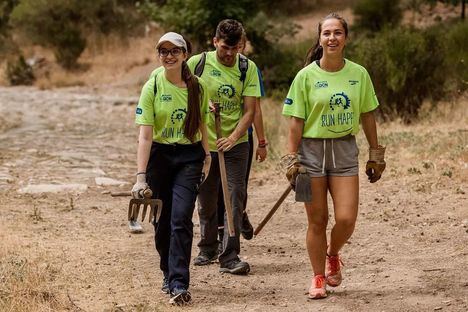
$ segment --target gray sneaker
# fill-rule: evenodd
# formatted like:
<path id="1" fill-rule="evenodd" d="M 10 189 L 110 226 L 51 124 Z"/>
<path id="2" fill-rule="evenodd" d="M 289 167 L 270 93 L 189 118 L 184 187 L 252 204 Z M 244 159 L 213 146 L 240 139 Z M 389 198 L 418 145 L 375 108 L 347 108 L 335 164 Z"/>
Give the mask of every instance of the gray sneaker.
<path id="1" fill-rule="evenodd" d="M 212 253 L 211 253 L 204 251 L 200 251 L 199 255 L 193 259 L 195 260 L 193 261 L 194 265 L 199 266 L 208 265 L 215 261 L 218 257 L 218 255 L 216 251 Z"/>
<path id="2" fill-rule="evenodd" d="M 248 263 L 240 260 L 239 259 L 235 259 L 224 264 L 221 264 L 219 271 L 219 272 L 223 273 L 227 273 L 239 275 L 244 275 L 249 273 L 250 271 L 250 267 Z"/>

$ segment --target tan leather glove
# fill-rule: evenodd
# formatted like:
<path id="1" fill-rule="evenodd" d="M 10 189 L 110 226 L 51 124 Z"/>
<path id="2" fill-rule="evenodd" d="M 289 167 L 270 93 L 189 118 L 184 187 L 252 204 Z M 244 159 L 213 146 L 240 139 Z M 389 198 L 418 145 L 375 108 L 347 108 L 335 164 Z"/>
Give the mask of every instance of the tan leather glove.
<path id="1" fill-rule="evenodd" d="M 285 174 L 288 180 L 294 189 L 295 186 L 296 180 L 296 179 L 299 173 L 299 170 L 301 167 L 300 163 L 297 157 L 297 154 L 293 153 L 292 154 L 288 154 L 283 156 L 281 159 L 281 167 L 285 170 Z"/>
<path id="2" fill-rule="evenodd" d="M 386 164 L 384 158 L 385 151 L 386 147 L 379 146 L 376 148 L 369 148 L 369 159 L 366 165 L 366 173 L 370 182 L 370 183 L 374 183 L 380 179 L 382 174 L 386 167 Z"/>

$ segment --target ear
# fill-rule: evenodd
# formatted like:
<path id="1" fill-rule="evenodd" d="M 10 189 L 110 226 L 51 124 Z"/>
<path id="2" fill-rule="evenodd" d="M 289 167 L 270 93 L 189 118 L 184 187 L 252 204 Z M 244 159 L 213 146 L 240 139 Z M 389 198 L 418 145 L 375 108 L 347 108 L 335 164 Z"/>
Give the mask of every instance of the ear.
<path id="1" fill-rule="evenodd" d="M 213 44 L 216 48 L 217 47 L 218 41 L 216 37 L 213 37 Z"/>

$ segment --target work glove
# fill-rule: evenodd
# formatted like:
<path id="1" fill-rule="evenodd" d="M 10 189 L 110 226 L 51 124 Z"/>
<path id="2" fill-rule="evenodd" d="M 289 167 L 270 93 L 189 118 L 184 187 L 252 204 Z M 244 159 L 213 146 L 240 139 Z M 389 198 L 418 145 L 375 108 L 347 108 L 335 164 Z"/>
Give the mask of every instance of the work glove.
<path id="1" fill-rule="evenodd" d="M 146 182 L 146 174 L 144 173 L 138 173 L 136 177 L 136 182 L 133 187 L 131 193 L 132 193 L 132 197 L 136 199 L 140 198 L 144 198 L 143 192 L 150 187 L 148 185 Z"/>
<path id="2" fill-rule="evenodd" d="M 369 148 L 369 159 L 366 165 L 366 173 L 370 182 L 370 183 L 374 183 L 380 179 L 382 174 L 386 167 L 386 164 L 384 158 L 385 150 L 386 148 L 379 145 L 377 148 Z"/>
<path id="3" fill-rule="evenodd" d="M 296 179 L 299 173 L 301 166 L 296 153 L 291 153 L 293 154 L 288 154 L 283 156 L 281 159 L 281 166 L 285 172 L 286 177 L 290 183 L 294 190 L 296 182 Z"/>

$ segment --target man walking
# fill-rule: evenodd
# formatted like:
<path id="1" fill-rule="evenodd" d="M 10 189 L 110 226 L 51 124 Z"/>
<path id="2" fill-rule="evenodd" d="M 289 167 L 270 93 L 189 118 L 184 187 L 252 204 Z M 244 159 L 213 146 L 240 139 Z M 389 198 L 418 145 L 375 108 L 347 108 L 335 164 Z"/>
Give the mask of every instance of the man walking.
<path id="1" fill-rule="evenodd" d="M 217 151 L 224 151 L 226 169 L 235 229 L 235 237 L 230 237 L 226 226 L 223 241 L 223 251 L 219 256 L 220 272 L 235 274 L 246 274 L 251 270 L 248 263 L 240 260 L 240 231 L 246 193 L 245 179 L 247 171 L 249 148 L 247 129 L 251 126 L 255 112 L 256 98 L 260 97 L 261 93 L 257 68 L 254 63 L 238 53 L 244 31 L 242 24 L 232 19 L 222 20 L 218 25 L 213 42 L 216 50 L 193 56 L 188 62 L 190 69 L 207 83 L 210 101 L 219 103 L 220 108 L 222 137 L 217 140 L 214 117 L 212 113 L 207 123 L 212 164 L 207 180 L 201 185 L 199 193 L 199 214 L 201 233 L 201 239 L 198 245 L 200 252 L 194 261 L 195 265 L 208 265 L 218 257 L 218 251 L 217 230 L 218 226 L 217 215 L 217 203 L 219 187 L 221 182 Z"/>

